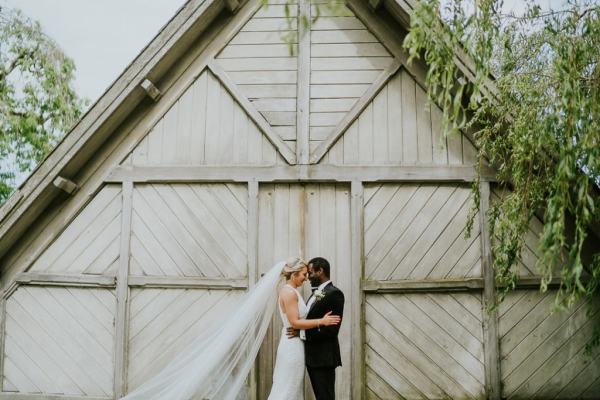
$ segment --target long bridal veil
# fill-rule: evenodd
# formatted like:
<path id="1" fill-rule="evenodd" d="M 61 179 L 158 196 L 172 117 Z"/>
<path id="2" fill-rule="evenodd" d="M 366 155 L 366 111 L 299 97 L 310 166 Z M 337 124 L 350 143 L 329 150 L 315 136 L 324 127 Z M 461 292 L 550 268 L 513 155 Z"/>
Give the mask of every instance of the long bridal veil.
<path id="1" fill-rule="evenodd" d="M 246 293 L 231 313 L 224 315 L 222 324 L 206 337 L 200 337 L 195 340 L 158 374 L 121 399 L 124 400 L 175 400 L 236 399 L 254 362 L 272 317 L 276 303 L 276 289 L 284 263 L 280 262 L 261 278 L 253 289 Z"/>

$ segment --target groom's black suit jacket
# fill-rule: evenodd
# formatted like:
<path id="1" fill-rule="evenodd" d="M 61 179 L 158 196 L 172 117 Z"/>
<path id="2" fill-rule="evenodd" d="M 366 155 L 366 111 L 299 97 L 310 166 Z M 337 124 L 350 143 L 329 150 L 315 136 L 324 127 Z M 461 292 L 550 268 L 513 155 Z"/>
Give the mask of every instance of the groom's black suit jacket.
<path id="1" fill-rule="evenodd" d="M 317 328 L 306 330 L 305 355 L 306 366 L 316 368 L 335 368 L 342 365 L 338 339 L 338 335 L 341 324 L 334 326 L 324 326 Z M 330 282 L 323 290 L 325 296 L 320 300 L 315 300 L 308 313 L 306 318 L 311 319 L 322 318 L 327 312 L 332 311 L 332 315 L 336 315 L 343 316 L 344 302 L 344 294 Z"/>

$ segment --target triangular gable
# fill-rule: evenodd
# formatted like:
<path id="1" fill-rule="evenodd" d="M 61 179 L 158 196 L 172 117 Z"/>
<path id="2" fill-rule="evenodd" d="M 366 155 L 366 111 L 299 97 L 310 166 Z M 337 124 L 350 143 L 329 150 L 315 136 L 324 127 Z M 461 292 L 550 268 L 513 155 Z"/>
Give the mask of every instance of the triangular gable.
<path id="1" fill-rule="evenodd" d="M 38 166 L 0 210 L 0 257 L 5 255 L 7 251 L 23 233 L 46 209 L 53 199 L 63 192 L 52 184 L 58 176 L 71 178 L 80 173 L 82 168 L 96 153 L 121 123 L 125 121 L 146 96 L 140 85 L 145 78 L 149 77 L 156 81 L 183 55 L 198 36 L 202 34 L 222 11 L 230 6 L 226 0 L 189 0 L 107 90 L 57 146 Z"/>
<path id="2" fill-rule="evenodd" d="M 465 134 L 444 136 L 441 125 L 442 113 L 440 108 L 427 102 L 427 93 L 414 80 L 405 69 L 401 69 L 381 90 L 337 140 L 320 162 L 341 165 L 473 165 L 477 162 L 477 150 Z"/>
<path id="3" fill-rule="evenodd" d="M 352 108 L 394 61 L 393 56 L 380 41 L 348 7 L 341 7 L 331 11 L 323 9 L 319 18 L 311 27 L 310 64 L 310 141 L 315 142 L 323 140 L 330 136 L 338 125 L 352 109 Z M 313 6 L 312 15 L 317 14 Z"/>
<path id="4" fill-rule="evenodd" d="M 217 57 L 217 63 L 227 74 L 231 80 L 264 118 L 280 138 L 295 146 L 296 136 L 296 120 L 298 65 L 297 50 L 298 34 L 296 17 L 298 9 L 297 5 L 290 5 L 290 19 L 286 18 L 284 5 L 269 5 L 268 7 L 259 9 L 223 49 Z"/>
<path id="5" fill-rule="evenodd" d="M 166 113 L 137 146 L 123 164 L 136 166 L 163 165 L 272 165 L 279 159 L 279 163 L 284 163 L 276 149 L 262 133 L 258 127 L 220 81 L 210 71 L 205 70 Z"/>

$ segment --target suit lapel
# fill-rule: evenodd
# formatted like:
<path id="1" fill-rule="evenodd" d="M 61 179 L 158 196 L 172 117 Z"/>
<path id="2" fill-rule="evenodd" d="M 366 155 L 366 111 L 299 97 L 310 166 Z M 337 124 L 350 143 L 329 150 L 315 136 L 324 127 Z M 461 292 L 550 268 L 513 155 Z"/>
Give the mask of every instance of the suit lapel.
<path id="1" fill-rule="evenodd" d="M 315 299 L 308 311 L 309 314 L 317 304 L 317 303 L 322 300 Z M 324 294 L 326 294 L 328 287 L 329 289 L 332 285 L 332 282 L 329 282 L 322 290 Z M 311 293 L 311 297 L 314 296 L 314 292 L 312 295 Z M 309 300 L 310 302 L 310 297 Z"/>

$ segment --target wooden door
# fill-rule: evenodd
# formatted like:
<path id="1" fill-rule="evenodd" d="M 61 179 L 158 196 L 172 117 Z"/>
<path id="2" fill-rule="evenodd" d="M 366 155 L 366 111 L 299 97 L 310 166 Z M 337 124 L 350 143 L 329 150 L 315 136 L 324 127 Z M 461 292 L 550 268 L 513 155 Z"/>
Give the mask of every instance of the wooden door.
<path id="1" fill-rule="evenodd" d="M 367 398 L 479 398 L 484 396 L 484 365 L 481 291 L 445 291 L 442 287 L 445 283 L 481 277 L 481 257 L 479 232 L 476 224 L 470 238 L 465 238 L 464 232 L 467 215 L 471 205 L 470 188 L 456 185 L 376 184 L 364 187 L 364 243 L 366 288 L 365 322 L 365 362 Z M 415 293 L 418 284 L 428 283 L 429 287 Z"/>
<path id="2" fill-rule="evenodd" d="M 258 261 L 260 273 L 264 272 L 278 261 L 299 255 L 308 260 L 313 257 L 322 256 L 329 260 L 332 268 L 331 275 L 333 283 L 344 292 L 346 298 L 345 315 L 339 338 L 341 347 L 343 368 L 337 368 L 336 387 L 337 398 L 349 399 L 351 383 L 350 378 L 351 337 L 350 326 L 350 296 L 354 295 L 350 290 L 350 189 L 349 185 L 339 184 L 270 184 L 259 187 L 259 223 L 258 236 L 259 240 Z M 272 373 L 281 330 L 281 323 L 277 314 L 270 327 L 260 352 L 258 364 L 258 399 L 266 399 L 272 385 Z M 314 399 L 307 377 L 305 383 L 307 399 Z M 309 285 L 305 284 L 304 292 L 306 299 L 309 293 Z"/>

